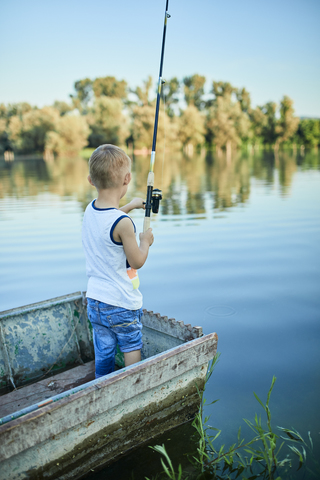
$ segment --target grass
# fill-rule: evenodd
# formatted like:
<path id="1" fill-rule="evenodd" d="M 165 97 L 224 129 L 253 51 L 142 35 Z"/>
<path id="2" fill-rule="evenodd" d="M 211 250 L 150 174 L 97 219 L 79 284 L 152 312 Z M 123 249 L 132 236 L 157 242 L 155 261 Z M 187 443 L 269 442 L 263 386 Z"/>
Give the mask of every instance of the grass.
<path id="1" fill-rule="evenodd" d="M 161 455 L 160 459 L 162 467 L 161 479 L 182 480 L 222 480 L 231 479 L 254 480 L 258 478 L 266 480 L 278 480 L 296 478 L 320 478 L 320 465 L 313 453 L 313 442 L 309 431 L 307 441 L 293 428 L 289 429 L 277 426 L 277 434 L 273 428 L 271 422 L 270 397 L 276 381 L 274 376 L 264 404 L 255 392 L 255 397 L 265 413 L 265 421 L 263 422 L 260 415 L 255 414 L 253 422 L 244 418 L 245 423 L 253 433 L 253 437 L 249 440 L 244 440 L 241 435 L 241 426 L 238 430 L 237 439 L 235 443 L 228 447 L 224 445 L 216 446 L 221 430 L 208 426 L 209 417 L 204 417 L 204 408 L 206 401 L 202 392 L 198 391 L 200 398 L 200 405 L 199 410 L 193 422 L 197 438 L 197 454 L 188 457 L 192 467 L 192 472 L 183 472 L 180 464 L 175 469 L 164 445 L 158 445 L 151 448 Z M 213 361 L 208 371 L 206 382 L 208 381 L 219 358 L 219 353 Z M 312 461 L 312 470 L 306 465 L 307 455 Z M 294 464 L 299 473 L 295 476 Z M 288 453 L 284 453 L 286 447 Z"/>

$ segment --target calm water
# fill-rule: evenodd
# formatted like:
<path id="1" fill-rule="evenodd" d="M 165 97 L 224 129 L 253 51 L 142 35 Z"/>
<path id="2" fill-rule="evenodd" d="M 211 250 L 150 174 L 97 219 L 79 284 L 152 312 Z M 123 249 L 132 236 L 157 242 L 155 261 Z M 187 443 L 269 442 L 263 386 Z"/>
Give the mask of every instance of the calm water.
<path id="1" fill-rule="evenodd" d="M 318 152 L 307 152 L 305 156 L 284 152 L 275 157 L 272 152 L 239 155 L 230 160 L 217 157 L 189 159 L 158 155 L 156 167 L 156 187 L 162 188 L 164 195 L 160 214 L 152 220 L 155 238 L 147 263 L 140 272 L 144 307 L 195 325 L 202 325 L 205 333 L 216 331 L 219 336 L 220 361 L 206 388 L 207 401 L 221 399 L 213 405 L 206 407 L 206 413 L 211 415 L 210 424 L 222 430 L 221 442 L 234 443 L 239 425 L 244 425 L 243 418 L 253 419 L 255 412 L 263 414 L 253 395 L 253 390 L 265 401 L 273 374 L 278 378 L 270 402 L 274 426 L 295 427 L 305 438 L 310 430 L 319 456 L 320 416 L 319 412 L 320 386 L 320 161 Z M 47 163 L 39 159 L 19 160 L 9 163 L 0 160 L 0 265 L 1 271 L 0 310 L 7 309 L 86 289 L 85 267 L 80 235 L 84 208 L 96 194 L 86 181 L 88 162 L 80 158 Z M 135 158 L 133 180 L 127 195 L 127 202 L 134 196 L 144 196 L 149 158 Z M 132 459 L 112 467 L 112 479 L 131 478 L 132 468 L 136 479 L 149 474 L 148 462 L 141 471 L 141 452 Z M 176 434 L 183 452 L 188 430 L 181 429 Z M 140 231 L 143 223 L 143 212 L 137 212 L 132 215 Z M 169 447 L 175 434 L 170 434 L 166 439 Z M 107 471 L 93 477 L 104 479 Z"/>

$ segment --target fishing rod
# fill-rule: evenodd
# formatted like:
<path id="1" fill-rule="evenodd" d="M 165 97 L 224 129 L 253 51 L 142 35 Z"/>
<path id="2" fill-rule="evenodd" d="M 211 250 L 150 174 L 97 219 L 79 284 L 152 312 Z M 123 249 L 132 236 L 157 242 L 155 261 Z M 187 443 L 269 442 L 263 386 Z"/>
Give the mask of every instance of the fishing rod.
<path id="1" fill-rule="evenodd" d="M 163 63 L 164 57 L 165 41 L 166 37 L 167 19 L 171 17 L 168 12 L 168 6 L 169 0 L 166 0 L 166 5 L 165 12 L 163 33 L 161 55 L 158 85 L 157 97 L 155 115 L 153 138 L 150 166 L 147 181 L 147 193 L 145 209 L 145 215 L 143 229 L 144 233 L 150 226 L 151 209 L 153 213 L 158 213 L 160 201 L 162 198 L 162 194 L 161 190 L 153 188 L 154 184 L 154 169 L 158 123 L 160 100 L 162 86 L 165 82 L 162 78 Z"/>

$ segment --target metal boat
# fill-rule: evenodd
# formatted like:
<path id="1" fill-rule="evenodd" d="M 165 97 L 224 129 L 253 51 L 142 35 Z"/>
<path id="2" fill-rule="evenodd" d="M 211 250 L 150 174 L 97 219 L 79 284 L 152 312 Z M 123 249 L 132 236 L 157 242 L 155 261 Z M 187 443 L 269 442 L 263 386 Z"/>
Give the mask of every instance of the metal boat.
<path id="1" fill-rule="evenodd" d="M 94 379 L 94 355 L 91 323 L 87 320 L 85 294 L 79 292 L 72 294 L 0 313 L 0 371 L 1 375 L 0 418 L 0 478 L 13 480 L 26 478 L 31 479 L 81 478 L 88 470 L 113 460 L 151 438 L 193 418 L 199 407 L 198 389 L 203 389 L 209 361 L 216 355 L 218 337 L 215 332 L 204 336 L 201 327 L 191 325 L 145 310 L 142 318 L 143 328 L 142 362 L 124 368 L 122 353 L 118 352 L 116 360 L 117 371 L 98 379 Z"/>

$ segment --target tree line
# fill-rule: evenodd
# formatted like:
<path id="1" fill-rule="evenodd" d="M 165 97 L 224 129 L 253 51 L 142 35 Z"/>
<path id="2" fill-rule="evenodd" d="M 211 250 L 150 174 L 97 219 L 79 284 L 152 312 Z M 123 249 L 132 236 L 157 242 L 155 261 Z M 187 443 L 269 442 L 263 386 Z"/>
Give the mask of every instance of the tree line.
<path id="1" fill-rule="evenodd" d="M 149 150 L 152 144 L 155 104 L 155 97 L 152 93 L 153 82 L 151 76 L 140 86 L 132 90 L 125 80 L 118 80 L 110 75 L 94 79 L 86 78 L 74 83 L 74 92 L 70 96 L 70 102 L 55 101 L 53 105 L 37 108 L 25 102 L 6 105 L 0 103 L 0 153 L 11 151 L 24 154 L 37 153 L 47 153 L 57 155 L 75 154 L 85 147 L 96 148 L 99 144 L 108 143 L 131 147 L 136 151 Z M 169 150 L 184 150 L 189 153 L 202 148 L 230 151 L 243 146 L 277 148 L 287 145 L 314 147 L 320 145 L 320 119 L 301 119 L 294 115 L 293 100 L 284 95 L 278 106 L 274 101 L 255 108 L 251 106 L 250 93 L 244 88 L 237 88 L 227 82 L 213 81 L 209 93 L 205 93 L 206 77 L 196 74 L 179 80 L 175 77 L 166 82 L 162 89 L 162 109 L 160 113 L 158 132 L 158 145 L 161 149 L 163 142 Z"/>

